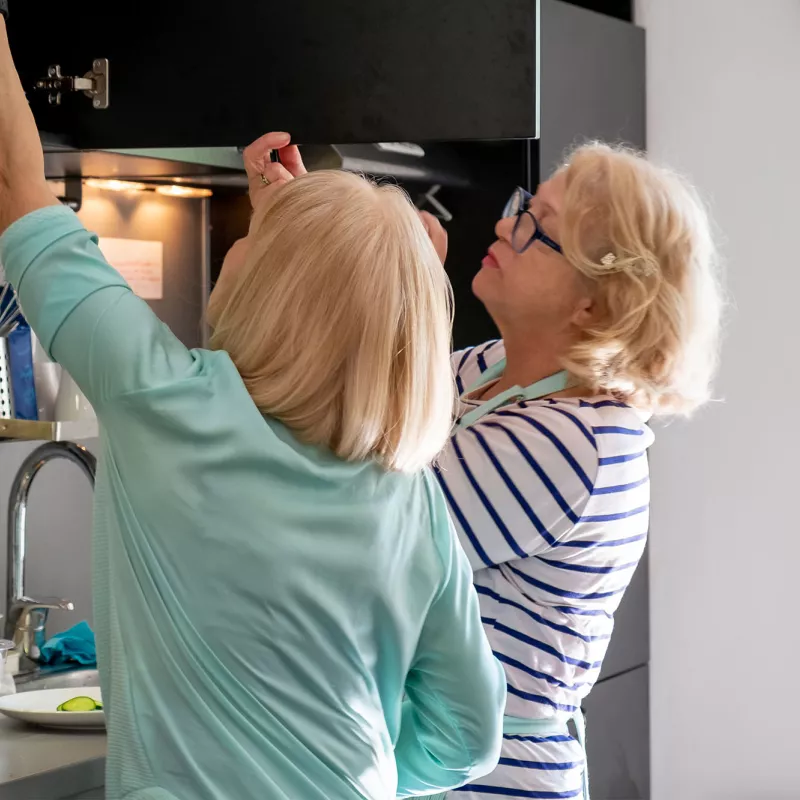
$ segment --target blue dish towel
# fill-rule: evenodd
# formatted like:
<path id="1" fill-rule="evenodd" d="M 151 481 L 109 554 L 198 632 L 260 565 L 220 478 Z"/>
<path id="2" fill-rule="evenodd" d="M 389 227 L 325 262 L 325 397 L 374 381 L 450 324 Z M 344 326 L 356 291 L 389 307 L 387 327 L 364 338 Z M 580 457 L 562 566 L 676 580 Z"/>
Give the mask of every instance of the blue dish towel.
<path id="1" fill-rule="evenodd" d="M 96 666 L 96 649 L 94 632 L 86 621 L 82 621 L 66 631 L 55 635 L 44 644 L 41 651 L 41 661 L 46 664 L 53 665 L 72 662 L 76 662 L 85 666 Z"/>

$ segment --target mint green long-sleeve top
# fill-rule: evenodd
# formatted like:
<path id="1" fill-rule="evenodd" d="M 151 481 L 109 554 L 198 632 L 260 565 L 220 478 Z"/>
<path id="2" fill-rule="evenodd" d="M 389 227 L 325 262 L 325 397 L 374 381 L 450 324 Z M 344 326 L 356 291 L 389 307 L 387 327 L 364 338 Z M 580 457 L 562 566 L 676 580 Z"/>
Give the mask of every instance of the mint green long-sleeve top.
<path id="1" fill-rule="evenodd" d="M 107 795 L 110 799 L 201 800 L 384 800 L 452 788 L 489 772 L 498 760 L 506 682 L 484 636 L 470 568 L 458 543 L 438 486 L 429 474 L 388 473 L 373 463 L 345 463 L 324 449 L 300 443 L 284 425 L 258 412 L 227 353 L 186 349 L 105 261 L 93 237 L 67 208 L 48 207 L 18 220 L 0 239 L 0 260 L 41 343 L 71 374 L 96 409 L 101 426 L 93 528 L 93 586 L 99 662 L 108 729 Z"/>

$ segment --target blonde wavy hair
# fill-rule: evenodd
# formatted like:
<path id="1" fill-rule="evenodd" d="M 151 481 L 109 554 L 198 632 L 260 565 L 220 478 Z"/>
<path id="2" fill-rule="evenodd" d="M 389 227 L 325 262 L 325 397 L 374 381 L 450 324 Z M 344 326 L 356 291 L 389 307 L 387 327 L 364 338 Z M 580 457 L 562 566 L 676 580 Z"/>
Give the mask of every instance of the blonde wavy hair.
<path id="1" fill-rule="evenodd" d="M 228 292 L 213 295 L 208 314 L 213 328 L 211 347 L 229 353 L 259 411 L 283 422 L 303 442 L 325 446 L 346 461 L 373 459 L 388 470 L 412 472 L 429 463 L 445 445 L 456 399 L 449 361 L 453 304 L 449 281 L 424 227 L 407 196 L 397 186 L 379 186 L 363 178 L 340 171 L 318 171 L 293 180 L 258 207 L 251 222 L 249 251 Z"/>
<path id="2" fill-rule="evenodd" d="M 676 173 L 648 162 L 642 153 L 592 142 L 575 150 L 563 167 L 566 183 L 560 240 L 566 258 L 587 278 L 594 292 L 597 311 L 592 325 L 584 331 L 564 362 L 567 369 L 587 386 L 658 414 L 688 414 L 709 399 L 711 382 L 717 365 L 722 300 L 717 257 L 707 211 L 693 187 Z"/>

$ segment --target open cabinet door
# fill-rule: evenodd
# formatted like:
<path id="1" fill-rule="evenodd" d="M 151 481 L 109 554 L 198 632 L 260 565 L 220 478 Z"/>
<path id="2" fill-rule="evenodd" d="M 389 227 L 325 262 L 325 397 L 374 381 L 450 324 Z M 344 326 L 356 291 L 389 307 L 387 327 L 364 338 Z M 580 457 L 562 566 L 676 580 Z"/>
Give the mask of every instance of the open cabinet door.
<path id="1" fill-rule="evenodd" d="M 110 0 L 10 0 L 9 30 L 14 56 L 41 131 L 64 136 L 71 145 L 82 149 L 228 146 L 246 144 L 267 130 L 290 130 L 301 143 L 329 143 L 521 138 L 538 136 L 538 0 L 220 0 L 208 2 L 177 0 L 139 0 L 133 3 Z M 108 108 L 99 111 L 82 91 L 62 91 L 60 105 L 50 105 L 47 90 L 33 88 L 58 64 L 64 77 L 84 77 L 97 59 L 108 59 Z"/>

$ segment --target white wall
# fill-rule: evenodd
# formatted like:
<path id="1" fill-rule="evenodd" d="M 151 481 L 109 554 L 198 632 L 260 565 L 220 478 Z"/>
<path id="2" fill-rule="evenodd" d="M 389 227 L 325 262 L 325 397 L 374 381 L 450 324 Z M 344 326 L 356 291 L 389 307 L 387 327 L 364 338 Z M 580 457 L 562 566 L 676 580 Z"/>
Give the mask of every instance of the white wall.
<path id="1" fill-rule="evenodd" d="M 708 408 L 693 421 L 662 430 L 652 452 L 653 515 L 650 551 L 652 666 L 651 707 L 653 800 L 797 800 L 800 796 L 800 530 L 797 507 L 800 496 L 800 429 L 797 418 L 800 372 L 797 367 L 800 209 L 800 2 L 792 0 L 637 0 L 638 22 L 647 29 L 648 142 L 652 156 L 687 172 L 710 200 L 721 233 L 735 308 L 730 316 L 718 392 L 725 402 Z"/>

